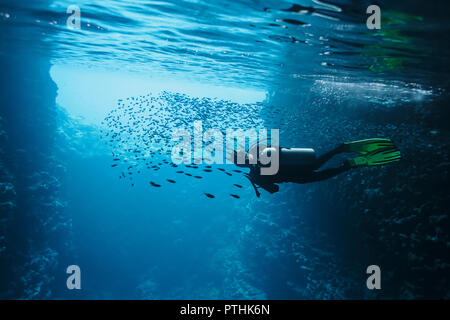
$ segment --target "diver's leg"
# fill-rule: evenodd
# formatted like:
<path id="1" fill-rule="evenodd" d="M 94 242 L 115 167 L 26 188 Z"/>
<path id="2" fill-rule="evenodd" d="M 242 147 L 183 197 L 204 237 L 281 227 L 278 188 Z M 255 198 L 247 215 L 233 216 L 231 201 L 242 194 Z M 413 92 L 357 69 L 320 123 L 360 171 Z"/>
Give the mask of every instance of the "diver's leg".
<path id="1" fill-rule="evenodd" d="M 342 144 L 340 145 L 334 149 L 318 157 L 315 162 L 313 166 L 313 169 L 316 170 L 320 168 L 322 166 L 334 156 L 340 153 L 344 152 L 344 144 Z"/>
<path id="2" fill-rule="evenodd" d="M 314 171 L 307 177 L 305 177 L 306 182 L 315 182 L 329 179 L 336 176 L 341 173 L 342 173 L 351 169 L 351 166 L 346 162 L 341 166 L 336 168 L 332 168 L 319 171 Z"/>

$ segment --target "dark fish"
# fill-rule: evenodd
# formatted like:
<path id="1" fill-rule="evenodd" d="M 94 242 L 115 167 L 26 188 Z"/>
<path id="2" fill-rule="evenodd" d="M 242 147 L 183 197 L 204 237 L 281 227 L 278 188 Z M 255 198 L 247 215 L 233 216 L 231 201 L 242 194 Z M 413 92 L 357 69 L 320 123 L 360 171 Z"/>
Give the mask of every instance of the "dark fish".
<path id="1" fill-rule="evenodd" d="M 162 186 L 151 181 L 150 184 L 155 187 L 160 187 Z"/>
<path id="2" fill-rule="evenodd" d="M 178 172 L 175 172 L 179 174 L 184 173 L 183 171 L 176 171 Z"/>
<path id="3" fill-rule="evenodd" d="M 282 21 L 290 24 L 297 25 L 306 25 L 306 23 L 298 20 L 292 19 L 282 19 Z"/>
<path id="4" fill-rule="evenodd" d="M 205 169 L 202 171 L 208 172 L 212 172 L 212 170 L 210 169 Z"/>
<path id="5" fill-rule="evenodd" d="M 114 158 L 113 161 L 120 161 L 120 159 L 118 158 Z"/>
<path id="6" fill-rule="evenodd" d="M 224 173 L 228 175 L 228 176 L 232 176 L 232 174 L 227 172 Z"/>
<path id="7" fill-rule="evenodd" d="M 242 173 L 242 171 L 240 170 L 231 170 L 234 172 L 238 173 Z"/>
<path id="8" fill-rule="evenodd" d="M 184 175 L 191 176 L 193 175 L 189 173 L 185 173 L 186 174 Z"/>
<path id="9" fill-rule="evenodd" d="M 235 184 L 233 185 L 239 188 L 242 188 L 242 186 L 238 184 Z"/>
<path id="10" fill-rule="evenodd" d="M 193 176 L 195 177 L 193 178 L 202 179 L 202 177 L 200 176 Z"/>
<path id="11" fill-rule="evenodd" d="M 223 172 L 225 172 L 225 169 L 221 168 L 219 168 L 217 169 Z"/>
<path id="12" fill-rule="evenodd" d="M 118 165 L 116 164 L 112 164 L 111 167 L 116 167 Z"/>
<path id="13" fill-rule="evenodd" d="M 175 180 L 167 179 L 168 182 L 172 183 L 176 183 L 176 181 Z"/>
<path id="14" fill-rule="evenodd" d="M 240 197 L 240 196 L 233 194 L 229 194 L 233 197 L 239 199 Z"/>
<path id="15" fill-rule="evenodd" d="M 207 193 L 203 193 L 209 198 L 215 198 L 215 196 L 211 194 Z"/>
<path id="16" fill-rule="evenodd" d="M 303 11 L 306 12 L 310 13 L 315 11 L 315 8 L 309 7 L 305 7 L 300 5 L 294 4 L 289 8 L 287 9 L 281 9 L 281 11 L 290 12 L 299 13 Z"/>

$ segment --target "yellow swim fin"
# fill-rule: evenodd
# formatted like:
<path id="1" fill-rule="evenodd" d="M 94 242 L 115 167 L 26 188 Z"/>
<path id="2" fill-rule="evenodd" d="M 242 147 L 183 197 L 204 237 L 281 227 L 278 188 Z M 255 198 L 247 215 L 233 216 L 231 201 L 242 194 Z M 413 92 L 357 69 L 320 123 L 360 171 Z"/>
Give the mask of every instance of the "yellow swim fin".
<path id="1" fill-rule="evenodd" d="M 358 157 L 347 160 L 347 163 L 352 167 L 371 166 L 382 165 L 394 162 L 400 161 L 401 157 L 401 154 L 399 150 L 395 148 L 386 148 L 382 149 L 379 149 L 371 152 L 363 156 Z"/>
<path id="2" fill-rule="evenodd" d="M 344 142 L 344 152 L 350 152 L 362 154 L 364 155 L 380 149 L 395 148 L 395 146 L 391 139 L 381 138 L 371 138 L 373 139 L 368 139 L 350 142 Z"/>

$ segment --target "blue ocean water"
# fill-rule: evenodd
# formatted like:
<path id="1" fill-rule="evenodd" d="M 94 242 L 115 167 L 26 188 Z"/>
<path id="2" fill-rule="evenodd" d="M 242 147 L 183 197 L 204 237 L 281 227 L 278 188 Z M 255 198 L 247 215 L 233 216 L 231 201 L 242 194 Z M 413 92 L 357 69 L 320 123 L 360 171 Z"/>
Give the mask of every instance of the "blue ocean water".
<path id="1" fill-rule="evenodd" d="M 334 0 L 263 1 L 255 0 L 92 1 L 78 2 L 81 20 L 80 29 L 69 28 L 72 1 L 0 1 L 0 56 L 2 75 L 0 119 L 0 204 L 1 212 L 0 245 L 0 298 L 7 299 L 337 299 L 450 298 L 449 223 L 448 215 L 449 135 L 448 125 L 449 43 L 448 3 L 440 0 L 428 5 L 421 1 L 378 1 L 382 14 L 382 29 L 369 31 L 366 26 L 368 1 Z M 202 120 L 205 129 L 280 129 L 280 144 L 291 147 L 312 147 L 320 154 L 345 141 L 377 137 L 391 137 L 402 152 L 403 161 L 391 165 L 353 170 L 326 181 L 308 184 L 281 183 L 279 192 L 256 197 L 253 187 L 236 165 L 170 166 L 171 134 L 178 128 L 192 129 L 195 121 Z M 383 274 L 383 291 L 366 289 L 367 265 L 380 265 Z M 67 290 L 67 266 L 80 266 L 82 290 Z"/>

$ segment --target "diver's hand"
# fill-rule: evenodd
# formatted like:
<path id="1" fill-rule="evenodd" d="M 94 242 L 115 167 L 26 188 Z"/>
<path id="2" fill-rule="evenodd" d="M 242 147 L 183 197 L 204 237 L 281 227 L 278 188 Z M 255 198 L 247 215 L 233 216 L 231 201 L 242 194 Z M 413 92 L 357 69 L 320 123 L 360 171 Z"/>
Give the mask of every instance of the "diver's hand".
<path id="1" fill-rule="evenodd" d="M 237 163 L 238 155 L 244 155 L 244 159 L 246 153 L 242 146 L 239 146 L 239 149 L 235 150 L 234 149 L 231 151 L 227 150 L 227 152 L 226 159 L 229 161 L 234 163 L 235 164 Z"/>

